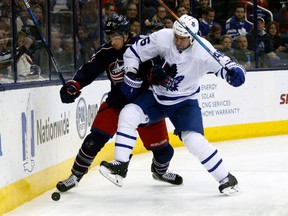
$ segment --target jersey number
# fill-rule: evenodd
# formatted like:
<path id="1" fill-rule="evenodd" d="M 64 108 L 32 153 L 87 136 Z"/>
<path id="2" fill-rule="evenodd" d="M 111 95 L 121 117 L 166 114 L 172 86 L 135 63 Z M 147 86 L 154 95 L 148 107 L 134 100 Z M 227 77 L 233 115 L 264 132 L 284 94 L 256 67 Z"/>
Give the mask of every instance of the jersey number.
<path id="1" fill-rule="evenodd" d="M 141 46 L 145 46 L 145 45 L 150 43 L 150 37 L 145 37 L 147 38 L 142 39 L 140 43 Z"/>

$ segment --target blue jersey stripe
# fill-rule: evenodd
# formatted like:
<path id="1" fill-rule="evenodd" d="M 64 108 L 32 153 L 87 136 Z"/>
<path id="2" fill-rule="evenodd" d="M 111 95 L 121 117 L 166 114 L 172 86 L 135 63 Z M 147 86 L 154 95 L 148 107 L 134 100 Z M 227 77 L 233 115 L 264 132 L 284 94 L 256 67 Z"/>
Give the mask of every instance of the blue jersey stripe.
<path id="1" fill-rule="evenodd" d="M 133 53 L 139 60 L 141 62 L 142 64 L 142 62 L 139 55 L 138 54 L 133 47 L 132 45 L 130 48 L 130 49 Z"/>

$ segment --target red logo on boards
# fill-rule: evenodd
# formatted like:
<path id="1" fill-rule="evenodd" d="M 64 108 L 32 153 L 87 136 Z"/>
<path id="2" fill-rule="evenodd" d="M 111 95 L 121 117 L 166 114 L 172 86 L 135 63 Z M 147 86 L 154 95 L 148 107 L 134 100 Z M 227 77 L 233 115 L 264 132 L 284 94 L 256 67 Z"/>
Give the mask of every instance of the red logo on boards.
<path id="1" fill-rule="evenodd" d="M 288 94 L 281 94 L 280 97 L 280 105 L 284 104 L 288 104 Z"/>

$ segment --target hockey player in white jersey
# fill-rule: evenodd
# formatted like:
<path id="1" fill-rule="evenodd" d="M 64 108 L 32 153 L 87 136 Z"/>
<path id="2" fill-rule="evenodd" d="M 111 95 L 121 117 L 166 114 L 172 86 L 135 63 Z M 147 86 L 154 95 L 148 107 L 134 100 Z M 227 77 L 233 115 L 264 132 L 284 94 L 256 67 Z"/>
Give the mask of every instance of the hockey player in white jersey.
<path id="1" fill-rule="evenodd" d="M 109 163 L 103 160 L 100 165 L 100 169 L 103 175 L 107 177 L 115 176 L 119 177 L 119 170 L 126 169 L 125 164 L 128 166 L 129 156 L 135 144 L 137 135 L 136 128 L 141 124 L 149 124 L 163 118 L 168 117 L 175 128 L 174 133 L 178 135 L 190 152 L 197 157 L 206 170 L 219 182 L 219 192 L 229 194 L 238 191 L 238 184 L 237 180 L 228 170 L 218 150 L 204 138 L 203 126 L 201 112 L 198 102 L 200 87 L 200 80 L 205 74 L 213 72 L 216 76 L 225 80 L 231 85 L 235 87 L 241 86 L 245 81 L 245 69 L 240 65 L 234 62 L 213 48 L 211 44 L 203 38 L 199 38 L 204 44 L 218 56 L 223 67 L 203 48 L 199 42 L 195 40 L 179 22 L 175 21 L 172 29 L 164 29 L 154 33 L 139 41 L 124 53 L 124 60 L 126 75 L 132 80 L 133 74 L 137 74 L 139 64 L 158 55 L 165 59 L 170 68 L 156 66 L 149 76 L 152 84 L 151 91 L 146 92 L 139 96 L 133 103 L 126 105 L 120 114 L 115 145 L 115 161 Z M 200 26 L 195 18 L 184 14 L 179 20 L 185 23 L 196 35 Z M 133 84 L 127 82 L 126 84 L 133 90 Z"/>

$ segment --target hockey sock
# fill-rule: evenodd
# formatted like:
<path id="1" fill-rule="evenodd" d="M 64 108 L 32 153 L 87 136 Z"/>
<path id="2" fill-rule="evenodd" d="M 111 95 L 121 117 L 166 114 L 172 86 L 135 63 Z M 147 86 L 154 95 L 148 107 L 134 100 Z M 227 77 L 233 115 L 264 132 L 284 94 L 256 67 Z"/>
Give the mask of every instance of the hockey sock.
<path id="1" fill-rule="evenodd" d="M 184 131 L 181 135 L 184 143 L 190 152 L 198 158 L 201 163 L 205 168 L 215 179 L 218 182 L 224 178 L 228 175 L 228 171 L 224 164 L 220 154 L 216 148 L 213 145 L 209 144 L 202 134 L 194 132 L 188 131 Z"/>
<path id="2" fill-rule="evenodd" d="M 119 116 L 118 127 L 117 134 L 116 132 L 115 149 L 115 160 L 123 162 L 128 162 L 129 160 L 130 155 L 136 143 L 137 134 L 137 130 L 136 130 L 139 124 L 144 123 L 147 118 L 140 107 L 134 104 L 129 104 L 125 106 L 125 107 L 121 112 Z"/>
<path id="3" fill-rule="evenodd" d="M 172 158 L 174 154 L 174 150 L 172 146 L 169 144 L 167 144 L 167 145 L 160 149 L 154 150 L 152 148 L 153 156 L 154 156 L 153 158 L 152 165 L 157 173 L 162 174 L 163 174 L 167 171 L 170 161 Z"/>
<path id="4" fill-rule="evenodd" d="M 77 176 L 81 176 L 87 172 L 94 159 L 98 152 L 102 149 L 105 144 L 110 138 L 101 134 L 97 132 L 91 132 L 85 139 L 77 155 L 72 168 L 72 173 L 73 173 Z"/>

